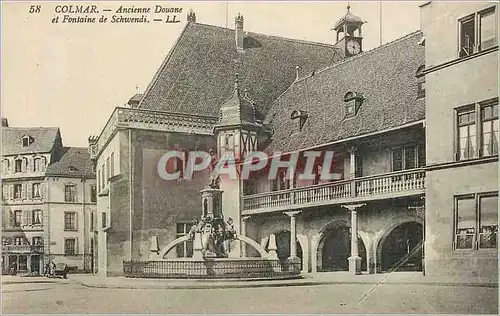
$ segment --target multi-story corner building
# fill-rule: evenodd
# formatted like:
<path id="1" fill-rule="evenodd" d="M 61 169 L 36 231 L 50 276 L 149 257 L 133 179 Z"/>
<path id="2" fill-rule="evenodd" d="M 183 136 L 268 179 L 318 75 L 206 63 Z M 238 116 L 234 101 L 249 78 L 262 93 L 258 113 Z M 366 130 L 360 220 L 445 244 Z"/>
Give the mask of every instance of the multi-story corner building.
<path id="1" fill-rule="evenodd" d="M 56 262 L 63 262 L 75 270 L 89 272 L 94 272 L 94 237 L 96 204 L 96 179 L 90 159 L 88 148 L 64 147 L 59 160 L 51 164 L 47 168 L 45 177 L 47 204 L 46 202 L 47 213 L 46 222 L 49 233 L 46 238 L 50 247 L 46 253 Z"/>
<path id="2" fill-rule="evenodd" d="M 331 271 L 349 271 L 354 274 L 394 271 L 427 271 L 438 275 L 451 260 L 474 263 L 448 270 L 458 274 L 469 267 L 471 273 L 481 274 L 495 265 L 496 242 L 481 243 L 487 230 L 496 229 L 493 211 L 497 189 L 492 178 L 497 172 L 497 155 L 493 134 L 498 132 L 494 101 L 499 92 L 494 79 L 475 90 L 483 75 L 493 76 L 495 67 L 490 67 L 487 60 L 496 57 L 496 43 L 479 51 L 477 39 L 474 53 L 461 61 L 449 61 L 445 55 L 457 48 L 447 48 L 451 35 L 444 35 L 440 23 L 452 23 L 438 14 L 440 5 L 423 6 L 423 32 L 417 31 L 369 51 L 363 51 L 362 27 L 365 21 L 348 11 L 333 26 L 336 36 L 331 44 L 321 44 L 253 33 L 244 31 L 242 15 L 236 17 L 234 30 L 197 23 L 193 11 L 188 16 L 188 23 L 143 95 L 133 96 L 129 108 L 116 108 L 98 138 L 90 139 L 92 158 L 97 162 L 98 212 L 98 267 L 103 275 L 123 274 L 123 260 L 149 260 L 151 237 L 157 236 L 160 248 L 188 231 L 191 219 L 199 217 L 202 206 L 200 190 L 210 181 L 207 173 L 200 173 L 192 179 L 169 181 L 159 176 L 163 169 L 182 172 L 185 160 L 180 157 L 159 163 L 166 152 L 175 149 L 182 151 L 203 150 L 221 156 L 229 152 L 240 158 L 252 151 L 265 151 L 285 162 L 297 154 L 298 165 L 282 163 L 275 178 L 269 178 L 269 168 L 251 173 L 250 179 L 232 181 L 221 177 L 223 215 L 234 219 L 237 232 L 259 242 L 267 250 L 272 235 L 276 238 L 278 258 L 300 260 L 304 272 Z M 461 218 L 456 243 L 470 246 L 469 253 L 453 250 L 452 224 L 463 201 L 474 201 L 474 229 L 463 235 Z M 462 106 L 485 119 L 462 135 L 471 118 L 461 116 Z M 165 256 L 192 256 L 192 243 L 186 242 Z M 229 256 L 254 256 L 258 253 L 235 243 Z M 461 148 L 467 145 L 467 162 L 455 162 L 451 147 Z M 474 4 L 477 8 L 474 36 L 478 39 L 477 21 L 495 8 Z M 447 17 L 462 14 L 467 6 L 446 4 Z M 438 74 L 468 64 L 471 69 L 447 74 L 453 80 L 441 79 Z M 304 179 L 301 175 L 309 161 L 313 161 L 314 178 Z M 333 163 L 325 166 L 322 161 L 333 151 Z M 321 174 L 333 172 L 336 176 L 325 181 Z M 426 104 L 434 117 L 426 122 Z M 471 174 L 465 184 L 456 180 Z M 489 211 L 481 216 L 480 209 L 486 205 Z M 446 32 L 454 32 L 457 28 L 449 25 Z"/>
<path id="3" fill-rule="evenodd" d="M 2 119 L 2 268 L 2 272 L 7 272 L 11 267 L 20 272 L 42 273 L 44 265 L 51 257 L 56 262 L 62 261 L 78 269 L 91 271 L 91 263 L 84 264 L 83 254 L 91 254 L 87 239 L 90 234 L 89 228 L 85 231 L 84 218 L 89 216 L 92 207 L 86 206 L 91 203 L 91 183 L 96 180 L 88 166 L 90 160 L 87 150 L 63 147 L 59 128 L 33 127 L 9 127 L 6 119 Z M 65 231 L 61 223 L 65 223 L 66 219 L 65 214 L 66 210 L 70 214 L 81 214 L 79 219 L 68 216 L 67 221 L 71 228 L 79 229 L 79 236 Z M 57 188 L 64 184 L 72 184 L 76 186 L 68 189 L 68 197 L 78 199 L 67 201 L 58 195 Z M 84 181 L 88 187 L 86 193 L 75 191 Z M 80 201 L 84 206 L 74 210 L 74 205 Z M 66 247 L 64 251 L 55 247 Z M 72 245 L 71 238 L 76 242 Z M 65 186 L 60 191 L 65 192 Z M 82 244 L 77 243 L 78 238 Z M 67 237 L 68 243 L 63 238 Z M 74 257 L 81 254 L 80 258 Z"/>
<path id="4" fill-rule="evenodd" d="M 440 2 L 431 2 L 422 6 L 422 29 L 425 34 L 425 83 L 427 88 L 426 99 L 427 186 L 426 191 L 426 269 L 429 274 L 497 275 L 498 271 L 498 146 L 499 129 L 498 108 L 498 5 L 491 2 L 477 2 L 449 4 Z"/>

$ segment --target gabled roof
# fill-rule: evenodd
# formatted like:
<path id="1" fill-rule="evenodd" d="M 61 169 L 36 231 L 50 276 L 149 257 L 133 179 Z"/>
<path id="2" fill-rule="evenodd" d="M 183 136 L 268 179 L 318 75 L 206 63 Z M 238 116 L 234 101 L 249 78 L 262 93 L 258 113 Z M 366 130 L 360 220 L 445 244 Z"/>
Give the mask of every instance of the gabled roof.
<path id="1" fill-rule="evenodd" d="M 59 159 L 55 162 L 49 165 L 46 170 L 46 175 L 51 176 L 83 177 L 90 178 L 95 178 L 95 172 L 93 172 L 92 165 L 88 148 L 84 147 L 63 147 L 61 151 L 61 155 Z"/>
<path id="2" fill-rule="evenodd" d="M 218 116 L 220 105 L 232 96 L 235 72 L 240 73 L 240 87 L 247 90 L 261 111 L 265 115 L 269 106 L 295 79 L 295 67 L 299 65 L 301 73 L 310 73 L 315 70 L 332 64 L 340 58 L 333 45 L 329 45 L 264 35 L 250 32 L 245 33 L 244 52 L 237 52 L 234 30 L 220 27 L 195 23 L 188 23 L 153 79 L 138 107 L 146 109 L 183 113 L 193 113 L 209 116 Z"/>
<path id="3" fill-rule="evenodd" d="M 345 60 L 296 82 L 274 102 L 266 118 L 266 122 L 274 126 L 274 134 L 268 150 L 285 152 L 312 147 L 338 140 L 393 128 L 421 120 L 425 118 L 425 106 L 424 99 L 417 99 L 417 69 L 424 64 L 424 47 L 417 44 L 424 34 L 418 31 L 379 47 Z M 355 117 L 345 119 L 346 107 L 344 96 L 350 90 L 363 95 L 364 99 Z M 290 127 L 291 121 L 290 116 L 293 110 L 307 111 L 308 118 L 301 132 L 292 136 Z"/>
<path id="4" fill-rule="evenodd" d="M 50 153 L 55 143 L 60 136 L 59 128 L 55 127 L 2 127 L 2 156 L 11 155 L 35 153 Z M 29 146 L 23 147 L 23 143 L 22 138 L 25 136 L 30 136 L 33 141 Z"/>

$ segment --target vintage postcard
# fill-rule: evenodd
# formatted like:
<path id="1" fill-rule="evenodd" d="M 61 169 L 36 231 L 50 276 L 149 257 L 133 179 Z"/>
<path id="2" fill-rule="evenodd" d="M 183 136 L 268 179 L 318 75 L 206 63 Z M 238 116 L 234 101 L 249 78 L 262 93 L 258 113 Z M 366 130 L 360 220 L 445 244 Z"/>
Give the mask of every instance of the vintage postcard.
<path id="1" fill-rule="evenodd" d="M 158 1 L 2 1 L 1 68 L 2 314 L 148 314 L 349 314 L 406 313 L 427 314 L 498 314 L 498 185 L 499 7 L 497 1 L 444 2 L 440 1 L 320 1 L 316 2 Z"/>

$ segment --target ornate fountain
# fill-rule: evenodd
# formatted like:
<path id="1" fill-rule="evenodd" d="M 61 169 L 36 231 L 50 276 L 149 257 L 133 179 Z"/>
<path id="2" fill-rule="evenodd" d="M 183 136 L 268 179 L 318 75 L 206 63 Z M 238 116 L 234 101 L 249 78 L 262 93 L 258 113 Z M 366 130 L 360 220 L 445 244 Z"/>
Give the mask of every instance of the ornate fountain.
<path id="1" fill-rule="evenodd" d="M 267 252 L 255 241 L 245 236 L 239 235 L 234 228 L 232 218 L 224 218 L 222 211 L 222 195 L 223 191 L 219 188 L 218 179 L 212 179 L 211 183 L 201 191 L 202 197 L 202 210 L 200 219 L 194 219 L 190 231 L 185 235 L 174 240 L 160 250 L 158 246 L 158 239 L 155 235 L 151 240 L 151 253 L 148 261 L 124 261 L 124 275 L 129 277 L 164 278 L 188 278 L 195 279 L 200 278 L 223 279 L 229 278 L 248 279 L 272 279 L 295 278 L 300 277 L 300 263 L 279 260 L 276 253 L 276 244 L 274 235 L 271 235 Z M 189 258 L 166 258 L 167 253 L 178 245 L 187 241 L 193 241 L 193 256 Z M 231 254 L 231 245 L 236 242 L 242 242 L 254 248 L 261 257 L 241 257 Z"/>

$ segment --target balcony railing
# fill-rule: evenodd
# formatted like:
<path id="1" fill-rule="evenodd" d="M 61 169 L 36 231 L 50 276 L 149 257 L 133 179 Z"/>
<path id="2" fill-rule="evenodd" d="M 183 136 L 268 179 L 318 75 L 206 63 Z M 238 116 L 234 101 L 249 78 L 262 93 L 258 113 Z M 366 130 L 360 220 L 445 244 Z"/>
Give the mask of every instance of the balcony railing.
<path id="1" fill-rule="evenodd" d="M 43 252 L 43 245 L 2 245 L 2 252 L 6 253 L 7 252 L 25 253 L 38 252 Z"/>
<path id="2" fill-rule="evenodd" d="M 379 198 L 409 195 L 422 192 L 425 187 L 425 171 L 421 169 L 414 169 L 402 171 L 333 182 L 278 191 L 268 192 L 245 196 L 243 198 L 243 205 L 244 211 L 260 210 L 265 211 L 265 209 L 274 210 L 286 209 L 291 206 L 311 206 L 321 204 L 334 204 L 335 201 L 342 203 L 357 199 L 358 200 L 375 199 Z"/>

